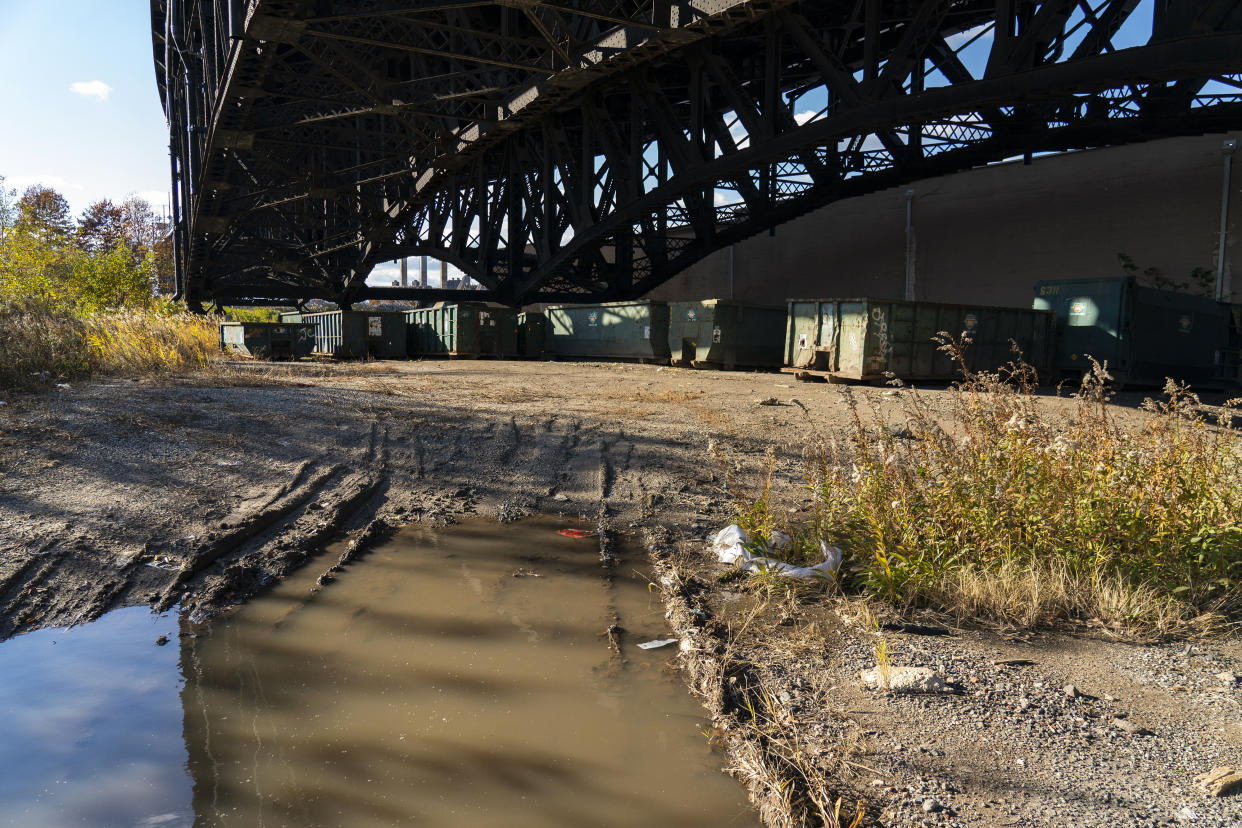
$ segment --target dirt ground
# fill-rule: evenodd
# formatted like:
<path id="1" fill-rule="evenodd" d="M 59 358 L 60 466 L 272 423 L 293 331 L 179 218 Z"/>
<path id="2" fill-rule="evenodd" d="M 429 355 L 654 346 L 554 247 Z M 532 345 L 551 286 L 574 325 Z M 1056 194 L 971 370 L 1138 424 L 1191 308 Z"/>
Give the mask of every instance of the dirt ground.
<path id="1" fill-rule="evenodd" d="M 1071 825 L 1242 825 L 1242 797 L 1210 798 L 1192 788 L 1191 777 L 1220 765 L 1242 766 L 1242 682 L 1242 651 L 1230 639 L 1142 645 L 1114 643 L 1088 630 L 1014 636 L 972 629 L 934 637 L 892 633 L 895 663 L 931 666 L 964 688 L 960 694 L 910 697 L 863 691 L 857 674 L 875 663 L 873 632 L 832 599 L 771 607 L 758 615 L 744 643 L 729 637 L 729 619 L 752 608 L 756 596 L 717 580 L 705 546 L 733 510 L 722 471 L 708 456 L 708 441 L 717 440 L 742 471 L 757 469 L 767 450 L 778 456 L 775 486 L 794 501 L 803 478 L 802 451 L 811 432 L 845 431 L 849 412 L 840 388 L 783 374 L 706 372 L 633 364 L 426 361 L 347 364 L 235 364 L 184 378 L 96 381 L 0 401 L 0 639 L 41 627 L 83 623 L 116 606 L 177 606 L 197 620 L 238 604 L 289 573 L 330 542 L 352 537 L 355 548 L 405 522 L 449 522 L 471 513 L 509 522 L 536 513 L 568 513 L 596 520 L 605 532 L 642 532 L 666 569 L 671 628 L 681 639 L 687 675 L 715 714 L 737 771 L 768 761 L 779 780 L 790 744 L 824 770 L 832 795 L 866 802 L 868 824 Z M 807 779 L 792 778 L 786 793 L 766 788 L 753 776 L 751 791 L 769 824 L 792 824 L 787 799 Z M 848 392 L 889 422 L 900 423 L 901 391 L 857 386 Z M 763 688 L 771 702 L 761 731 L 755 716 L 740 716 L 746 688 Z M 794 808 L 792 820 L 824 820 Z"/>

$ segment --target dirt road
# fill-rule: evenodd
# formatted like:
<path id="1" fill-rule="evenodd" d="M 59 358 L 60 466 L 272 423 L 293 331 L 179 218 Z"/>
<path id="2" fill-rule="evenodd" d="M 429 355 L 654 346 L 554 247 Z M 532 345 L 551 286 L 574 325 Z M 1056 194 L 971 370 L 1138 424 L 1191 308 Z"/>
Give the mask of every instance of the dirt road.
<path id="1" fill-rule="evenodd" d="M 236 603 L 289 571 L 324 543 L 378 519 L 387 523 L 450 519 L 473 512 L 509 521 L 539 511 L 601 516 L 620 529 L 653 519 L 685 530 L 727 514 L 728 506 L 705 450 L 709 437 L 725 435 L 744 457 L 774 447 L 785 456 L 786 476 L 797 481 L 799 440 L 808 416 L 790 398 L 799 398 L 818 419 L 839 420 L 840 400 L 826 385 L 801 385 L 785 375 L 702 373 L 639 365 L 440 361 L 415 363 L 243 365 L 174 381 L 106 381 L 9 398 L 0 409 L 0 635 L 86 621 L 117 605 L 177 603 L 199 616 Z M 771 396 L 783 405 L 756 405 Z"/>

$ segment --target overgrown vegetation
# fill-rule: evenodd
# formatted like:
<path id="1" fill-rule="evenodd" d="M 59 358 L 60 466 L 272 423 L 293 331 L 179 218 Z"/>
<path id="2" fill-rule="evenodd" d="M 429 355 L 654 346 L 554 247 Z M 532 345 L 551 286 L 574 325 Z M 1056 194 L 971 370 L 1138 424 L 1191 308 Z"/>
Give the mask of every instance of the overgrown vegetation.
<path id="1" fill-rule="evenodd" d="M 1238 589 L 1242 568 L 1242 457 L 1232 425 L 1232 406 L 1209 411 L 1187 387 L 1170 382 L 1161 401 L 1149 401 L 1140 425 L 1127 425 L 1110 403 L 1106 368 L 1097 364 L 1071 399 L 1070 416 L 1040 404 L 1031 369 L 1018 361 L 1002 374 L 968 374 L 952 391 L 948 411 L 932 411 L 917 390 L 902 390 L 904 425 L 893 429 L 846 391 L 854 421 L 848 439 L 821 438 L 811 446 L 808 476 L 815 516 L 801 530 L 804 555 L 813 548 L 807 539 L 821 537 L 846 549 L 845 584 L 905 609 L 927 607 L 961 616 L 1032 627 L 1059 619 L 1095 620 L 1113 626 L 1160 631 L 1242 610 Z M 738 522 L 761 537 L 782 523 L 767 483 L 739 499 Z M 942 345 L 961 359 L 960 345 L 945 341 Z"/>
<path id="2" fill-rule="evenodd" d="M 181 371 L 205 366 L 212 355 L 219 352 L 218 319 L 180 312 L 175 306 L 164 304 L 142 309 L 121 309 L 82 316 L 32 300 L 0 304 L 0 388 L 38 388 L 96 373 L 131 376 L 160 372 Z"/>
<path id="3" fill-rule="evenodd" d="M 0 388 L 36 388 L 94 373 L 133 375 L 161 371 L 174 371 L 203 366 L 218 347 L 217 320 L 190 315 L 157 294 L 171 267 L 165 229 L 146 202 L 132 197 L 118 206 L 106 200 L 91 205 L 75 223 L 65 198 L 52 189 L 33 185 L 20 197 L 6 189 L 0 176 Z"/>

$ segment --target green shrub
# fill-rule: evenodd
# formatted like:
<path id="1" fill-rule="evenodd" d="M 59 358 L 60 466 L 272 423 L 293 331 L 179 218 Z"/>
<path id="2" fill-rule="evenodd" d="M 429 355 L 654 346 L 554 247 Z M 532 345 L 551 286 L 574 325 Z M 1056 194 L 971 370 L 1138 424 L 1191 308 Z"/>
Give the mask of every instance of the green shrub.
<path id="1" fill-rule="evenodd" d="M 1096 365 L 1073 398 L 1073 416 L 1050 415 L 1033 390 L 1031 370 L 1019 362 L 1004 376 L 971 373 L 952 390 L 950 415 L 934 414 L 915 390 L 904 390 L 906 426 L 896 432 L 866 419 L 851 396 L 854 430 L 848 443 L 823 443 L 816 454 L 814 485 L 821 533 L 852 553 L 854 571 L 868 590 L 898 603 L 953 605 L 967 594 L 999 590 L 997 602 L 1012 602 L 1014 583 L 1029 582 L 1022 590 L 1034 597 L 1042 589 L 1064 595 L 1034 617 L 1176 614 L 1176 603 L 1190 612 L 1235 601 L 1242 548 L 1242 467 L 1229 409 L 1212 416 L 1186 387 L 1169 382 L 1163 403 L 1149 402 L 1141 426 L 1122 425 L 1109 402 L 1106 368 Z M 972 603 L 976 613 L 1013 616 L 986 601 Z M 960 354 L 957 344 L 944 342 L 946 349 Z"/>

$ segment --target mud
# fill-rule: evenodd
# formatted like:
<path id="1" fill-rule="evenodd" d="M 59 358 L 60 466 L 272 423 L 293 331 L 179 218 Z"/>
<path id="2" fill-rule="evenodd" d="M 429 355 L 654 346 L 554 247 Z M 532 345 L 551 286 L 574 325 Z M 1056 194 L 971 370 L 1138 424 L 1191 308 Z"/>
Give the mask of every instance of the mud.
<path id="1" fill-rule="evenodd" d="M 658 523 L 693 533 L 729 513 L 720 473 L 705 454 L 709 438 L 725 438 L 743 460 L 772 448 L 782 456 L 784 483 L 797 485 L 807 414 L 790 400 L 799 399 L 817 422 L 840 422 L 845 408 L 828 385 L 801 385 L 786 375 L 694 372 L 657 366 L 442 361 L 356 365 L 234 365 L 207 374 L 156 381 L 91 382 L 41 395 L 11 395 L 0 408 L 0 638 L 36 628 L 82 623 L 114 607 L 142 604 L 165 608 L 177 602 L 199 620 L 243 601 L 285 577 L 330 541 L 359 532 L 370 524 L 446 523 L 471 514 L 509 522 L 537 511 L 586 516 L 613 530 Z M 758 407 L 754 402 L 774 396 L 787 405 Z"/>

